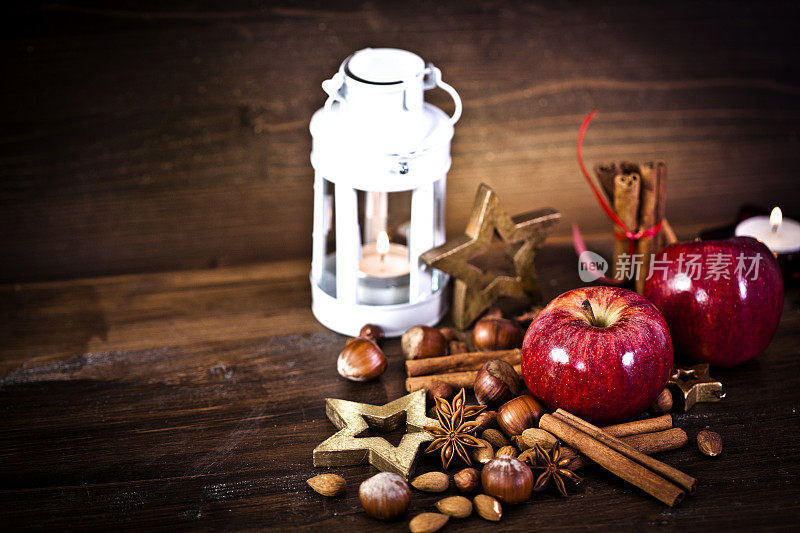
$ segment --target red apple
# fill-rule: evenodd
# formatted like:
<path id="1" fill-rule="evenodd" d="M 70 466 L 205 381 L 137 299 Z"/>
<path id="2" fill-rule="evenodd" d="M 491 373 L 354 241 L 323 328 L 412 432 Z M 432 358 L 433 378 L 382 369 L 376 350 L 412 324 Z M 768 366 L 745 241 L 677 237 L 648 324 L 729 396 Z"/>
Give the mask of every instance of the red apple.
<path id="1" fill-rule="evenodd" d="M 670 375 L 673 362 L 672 344 L 666 322 L 655 306 L 634 292 L 614 287 L 587 287 L 569 291 L 552 300 L 533 320 L 523 341 L 521 366 L 524 380 L 532 394 L 553 409 L 562 408 L 596 423 L 614 423 L 631 417 L 645 410 L 663 390 Z"/>
<path id="2" fill-rule="evenodd" d="M 769 344 L 777 328 L 783 308 L 783 283 L 777 261 L 765 245 L 751 237 L 737 237 L 727 240 L 678 243 L 668 246 L 656 255 L 656 259 L 666 261 L 665 271 L 655 271 L 645 284 L 645 295 L 662 312 L 669 326 L 677 355 L 716 365 L 727 367 L 741 363 L 762 352 Z M 718 264 L 727 264 L 727 278 L 709 274 L 709 265 L 714 258 Z M 698 277 L 688 264 L 690 258 L 699 256 L 702 267 Z M 754 257 L 759 257 L 757 276 L 750 268 Z M 741 271 L 736 271 L 742 257 Z"/>

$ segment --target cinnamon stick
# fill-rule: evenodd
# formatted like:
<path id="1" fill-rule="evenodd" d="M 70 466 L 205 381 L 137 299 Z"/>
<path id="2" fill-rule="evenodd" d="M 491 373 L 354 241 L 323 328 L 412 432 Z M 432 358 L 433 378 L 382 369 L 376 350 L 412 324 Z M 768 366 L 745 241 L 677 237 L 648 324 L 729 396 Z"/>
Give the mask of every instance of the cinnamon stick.
<path id="1" fill-rule="evenodd" d="M 652 458 L 637 450 L 630 445 L 617 438 L 610 435 L 599 428 L 580 418 L 562 409 L 557 409 L 553 416 L 576 427 L 597 441 L 631 459 L 677 485 L 693 495 L 696 487 L 696 479 L 662 462 Z"/>
<path id="2" fill-rule="evenodd" d="M 428 388 L 434 381 L 441 381 L 450 385 L 456 388 L 461 388 L 472 389 L 478 370 L 471 370 L 471 371 L 451 372 L 412 377 L 406 378 L 406 391 L 411 392 L 424 388 Z M 518 374 L 522 374 L 520 365 L 514 365 L 513 367 Z"/>
<path id="3" fill-rule="evenodd" d="M 615 177 L 614 188 L 614 209 L 622 223 L 630 230 L 636 231 L 638 224 L 638 217 L 640 182 L 640 177 L 638 173 L 619 174 Z M 616 234 L 614 241 L 614 261 L 615 277 L 623 280 L 628 272 L 620 271 L 617 259 L 624 254 L 629 254 L 629 240 Z M 615 227 L 615 233 L 619 230 Z"/>
<path id="4" fill-rule="evenodd" d="M 614 198 L 614 190 L 615 176 L 617 175 L 618 171 L 616 163 L 596 164 L 594 170 L 596 176 L 608 198 L 612 203 Z"/>
<path id="5" fill-rule="evenodd" d="M 517 349 L 482 352 L 461 353 L 447 356 L 413 360 L 405 360 L 407 377 L 472 370 L 479 370 L 484 363 L 493 359 L 499 359 L 514 365 L 519 364 L 521 359 L 521 350 Z"/>
<path id="6" fill-rule="evenodd" d="M 646 492 L 660 501 L 670 506 L 674 506 L 684 498 L 685 492 L 678 487 L 637 462 L 611 448 L 595 439 L 577 427 L 552 415 L 546 414 L 540 418 L 539 427 L 551 433 L 599 465 Z"/>
<path id="7" fill-rule="evenodd" d="M 656 453 L 677 449 L 683 447 L 688 441 L 688 437 L 685 431 L 679 428 L 672 428 L 667 430 L 650 433 L 639 434 L 626 436 L 620 439 L 640 452 L 649 455 Z M 561 450 L 565 457 L 572 455 L 578 456 L 567 466 L 571 470 L 576 470 L 585 467 L 593 462 L 584 456 L 580 455 L 570 448 L 566 447 Z"/>
<path id="8" fill-rule="evenodd" d="M 657 432 L 663 431 L 672 428 L 673 423 L 671 415 L 667 414 L 661 416 L 603 427 L 602 430 L 611 435 L 619 438 L 632 435 Z"/>
<path id="9" fill-rule="evenodd" d="M 641 230 L 649 229 L 656 224 L 658 187 L 658 176 L 653 161 L 640 165 L 640 175 L 641 179 L 640 186 L 639 225 Z M 643 294 L 645 280 L 649 271 L 651 254 L 655 252 L 654 245 L 654 237 L 646 237 L 636 241 L 635 253 L 642 255 L 641 270 L 635 281 L 636 293 Z"/>
<path id="10" fill-rule="evenodd" d="M 672 244 L 678 242 L 677 237 L 673 229 L 667 219 L 663 219 L 662 228 L 661 232 L 659 232 L 663 239 L 663 244 L 662 248 L 667 245 Z"/>

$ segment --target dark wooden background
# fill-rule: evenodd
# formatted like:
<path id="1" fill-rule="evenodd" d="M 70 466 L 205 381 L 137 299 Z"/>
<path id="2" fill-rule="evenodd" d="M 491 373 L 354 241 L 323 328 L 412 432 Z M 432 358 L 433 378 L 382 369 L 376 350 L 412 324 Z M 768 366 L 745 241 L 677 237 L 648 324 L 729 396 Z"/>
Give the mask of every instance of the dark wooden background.
<path id="1" fill-rule="evenodd" d="M 740 203 L 779 204 L 789 213 L 800 214 L 800 141 L 800 85 L 797 13 L 791 2 L 572 2 L 457 1 L 245 2 L 113 2 L 69 0 L 62 2 L 18 2 L 3 8 L 0 61 L 3 77 L 0 109 L 0 281 L 62 279 L 90 275 L 204 267 L 310 256 L 312 181 L 308 120 L 324 100 L 320 85 L 349 53 L 369 45 L 409 48 L 438 66 L 463 97 L 465 109 L 453 146 L 454 163 L 449 177 L 447 222 L 450 235 L 462 229 L 477 185 L 482 179 L 494 186 L 512 212 L 550 205 L 565 214 L 554 240 L 566 240 L 570 223 L 576 220 L 589 235 L 611 230 L 578 172 L 573 148 L 578 124 L 590 108 L 602 109 L 586 140 L 586 160 L 665 158 L 669 162 L 668 215 L 680 234 L 732 220 Z M 447 95 L 434 91 L 428 100 L 450 110 Z"/>

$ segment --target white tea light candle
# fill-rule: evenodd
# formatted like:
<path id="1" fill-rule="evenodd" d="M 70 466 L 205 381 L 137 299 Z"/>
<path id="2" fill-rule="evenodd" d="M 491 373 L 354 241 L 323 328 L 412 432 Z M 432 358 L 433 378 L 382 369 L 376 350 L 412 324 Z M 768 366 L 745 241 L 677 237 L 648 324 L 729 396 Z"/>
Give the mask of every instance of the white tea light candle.
<path id="1" fill-rule="evenodd" d="M 800 252 L 800 223 L 790 218 L 783 218 L 782 213 L 779 207 L 775 207 L 770 216 L 758 216 L 749 218 L 739 223 L 735 230 L 735 236 L 751 236 L 762 242 L 776 255 Z"/>

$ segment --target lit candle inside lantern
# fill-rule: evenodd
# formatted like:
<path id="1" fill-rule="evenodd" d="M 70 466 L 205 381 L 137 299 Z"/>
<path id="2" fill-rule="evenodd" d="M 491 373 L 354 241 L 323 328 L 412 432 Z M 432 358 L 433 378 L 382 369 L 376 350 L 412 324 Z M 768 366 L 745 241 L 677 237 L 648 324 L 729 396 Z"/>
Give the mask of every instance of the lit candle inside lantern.
<path id="1" fill-rule="evenodd" d="M 387 232 L 382 230 L 378 233 L 377 242 L 362 246 L 362 257 L 359 263 L 359 273 L 358 298 L 360 303 L 376 305 L 384 305 L 408 302 L 409 276 L 410 268 L 408 250 L 406 246 L 394 243 L 390 243 Z"/>

